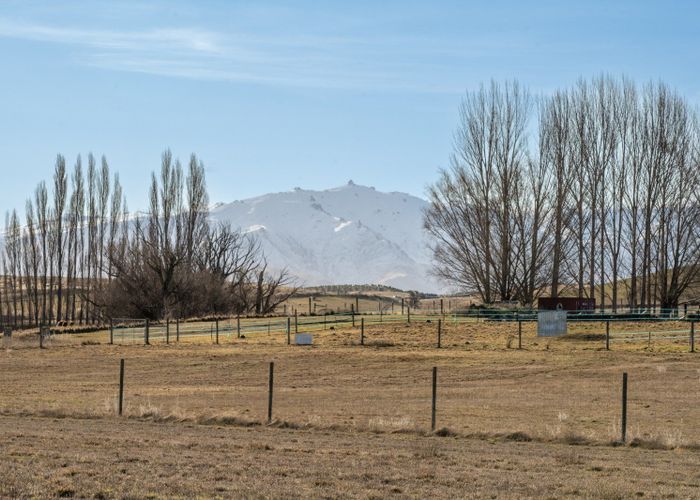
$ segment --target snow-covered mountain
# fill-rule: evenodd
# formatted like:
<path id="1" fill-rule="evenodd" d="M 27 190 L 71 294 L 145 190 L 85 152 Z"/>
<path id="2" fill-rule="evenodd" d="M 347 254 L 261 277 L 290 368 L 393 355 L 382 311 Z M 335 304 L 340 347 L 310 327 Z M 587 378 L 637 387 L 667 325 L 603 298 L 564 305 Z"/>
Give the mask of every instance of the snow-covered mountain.
<path id="1" fill-rule="evenodd" d="M 322 191 L 305 190 L 297 188 L 292 191 L 265 195 L 250 199 L 218 205 L 211 210 L 211 219 L 228 222 L 245 232 L 255 233 L 261 243 L 270 265 L 275 268 L 286 267 L 307 286 L 330 284 L 384 284 L 404 289 L 412 289 L 430 292 L 441 288 L 429 274 L 430 256 L 427 238 L 422 228 L 423 209 L 428 205 L 426 201 L 405 193 L 382 193 L 370 187 L 357 185 L 350 181 L 346 186 Z"/>

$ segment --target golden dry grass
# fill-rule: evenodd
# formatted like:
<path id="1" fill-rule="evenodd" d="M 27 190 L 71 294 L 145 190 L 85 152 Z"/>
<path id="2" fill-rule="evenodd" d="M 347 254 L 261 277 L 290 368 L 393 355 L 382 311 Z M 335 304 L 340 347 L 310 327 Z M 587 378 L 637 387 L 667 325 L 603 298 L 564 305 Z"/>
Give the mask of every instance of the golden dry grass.
<path id="1" fill-rule="evenodd" d="M 56 495 L 63 489 L 82 495 L 285 496 L 455 496 L 495 494 L 501 496 L 628 496 L 637 494 L 697 496 L 700 431 L 700 354 L 689 353 L 686 338 L 634 342 L 613 341 L 612 351 L 604 351 L 603 324 L 571 324 L 572 335 L 554 340 L 534 337 L 534 324 L 524 324 L 522 350 L 517 350 L 517 323 L 444 323 L 441 350 L 435 347 L 436 323 L 416 322 L 367 326 L 365 346 L 359 346 L 359 329 L 316 331 L 314 347 L 286 346 L 286 335 L 261 333 L 244 339 L 222 335 L 218 347 L 208 337 L 184 338 L 179 345 L 106 345 L 106 333 L 55 337 L 43 351 L 33 340 L 19 334 L 1 351 L 0 452 L 13 474 L 0 479 L 1 496 Z M 619 434 L 621 372 L 629 372 L 629 438 L 634 446 L 612 447 Z M 681 331 L 689 325 L 680 323 L 617 324 L 612 331 Z M 444 437 L 430 435 L 431 367 L 438 366 L 437 425 Z M 265 426 L 268 362 L 275 361 L 274 426 Z M 125 417 L 115 418 L 119 358 L 126 358 Z M 32 483 L 26 481 L 38 467 L 41 472 Z"/>
<path id="2" fill-rule="evenodd" d="M 557 497 L 622 498 L 637 496 L 696 498 L 700 484 L 697 473 L 700 462 L 697 452 L 578 446 L 555 443 L 519 442 L 500 439 L 447 438 L 402 434 L 374 434 L 339 430 L 333 431 L 163 423 L 113 418 L 94 420 L 24 417 L 0 418 L 0 450 L 4 459 L 4 471 L 0 479 L 0 496 L 13 497 L 171 498 L 175 497 L 278 498 L 488 497 L 495 498 Z"/>

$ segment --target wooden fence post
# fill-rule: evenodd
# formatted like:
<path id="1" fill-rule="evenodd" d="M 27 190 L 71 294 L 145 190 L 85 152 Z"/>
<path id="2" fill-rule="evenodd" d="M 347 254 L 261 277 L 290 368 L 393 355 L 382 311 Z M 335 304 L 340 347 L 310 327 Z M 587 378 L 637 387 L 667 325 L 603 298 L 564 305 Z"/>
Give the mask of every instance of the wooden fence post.
<path id="1" fill-rule="evenodd" d="M 150 320 L 146 318 L 145 324 L 144 335 L 145 345 L 150 345 Z"/>
<path id="2" fill-rule="evenodd" d="M 295 311 L 295 320 L 294 324 L 295 330 L 295 334 L 298 333 L 298 314 L 296 310 Z"/>
<path id="3" fill-rule="evenodd" d="M 170 332 L 170 327 L 169 318 L 167 318 L 166 321 L 166 344 L 169 344 Z"/>
<path id="4" fill-rule="evenodd" d="M 437 384 L 437 367 L 433 367 L 432 372 L 432 396 L 431 419 L 431 431 L 435 432 L 436 422 L 436 406 Z"/>
<path id="5" fill-rule="evenodd" d="M 627 416 L 627 400 L 628 380 L 628 376 L 627 372 L 624 372 L 622 382 L 622 404 L 621 427 L 621 439 L 622 443 L 626 442 Z"/>
<path id="6" fill-rule="evenodd" d="M 273 391 L 274 375 L 274 362 L 270 362 L 269 367 L 268 395 L 268 404 L 267 421 L 269 424 L 272 420 Z"/>
<path id="7" fill-rule="evenodd" d="M 109 341 L 110 345 L 113 345 L 114 336 L 114 332 L 113 319 L 110 319 Z"/>
<path id="8" fill-rule="evenodd" d="M 404 298 L 401 298 L 401 314 L 403 317 L 404 313 Z"/>
<path id="9" fill-rule="evenodd" d="M 609 319 L 606 323 L 605 342 L 606 350 L 610 350 L 610 323 Z"/>
<path id="10" fill-rule="evenodd" d="M 215 323 L 216 343 L 218 346 L 219 342 L 219 320 L 217 319 L 215 319 Z"/>
<path id="11" fill-rule="evenodd" d="M 519 318 L 518 323 L 518 349 L 522 349 L 522 322 Z"/>
<path id="12" fill-rule="evenodd" d="M 444 315 L 444 299 L 441 298 L 440 301 L 440 314 L 441 316 Z"/>
<path id="13" fill-rule="evenodd" d="M 313 297 L 309 296 L 308 301 L 308 313 L 310 317 L 312 313 L 312 298 Z"/>
<path id="14" fill-rule="evenodd" d="M 118 415 L 121 416 L 122 414 L 123 406 L 124 374 L 125 362 L 123 358 L 120 361 L 119 389 L 118 402 Z"/>
<path id="15" fill-rule="evenodd" d="M 408 306 L 407 311 L 407 321 L 410 325 L 411 319 L 411 310 L 410 306 Z"/>
<path id="16" fill-rule="evenodd" d="M 360 344 L 363 345 L 364 345 L 364 318 L 365 317 L 361 318 L 361 329 Z"/>
<path id="17" fill-rule="evenodd" d="M 179 326 L 180 326 L 179 318 L 177 318 L 176 321 L 176 342 L 179 342 L 180 338 L 180 330 Z"/>
<path id="18" fill-rule="evenodd" d="M 441 348 L 441 337 L 442 323 L 442 319 L 438 319 L 437 339 L 437 348 Z"/>
<path id="19" fill-rule="evenodd" d="M 237 338 L 240 338 L 241 334 L 240 318 L 240 314 L 238 314 L 237 317 Z"/>
<path id="20" fill-rule="evenodd" d="M 289 317 L 287 317 L 287 345 L 290 345 L 291 343 L 291 318 Z"/>
<path id="21" fill-rule="evenodd" d="M 44 339 L 44 328 L 40 323 L 39 330 L 39 345 L 40 349 L 43 349 L 44 347 L 43 343 Z"/>
<path id="22" fill-rule="evenodd" d="M 355 298 L 355 310 L 359 315 L 360 310 L 359 305 L 359 298 L 357 295 Z"/>

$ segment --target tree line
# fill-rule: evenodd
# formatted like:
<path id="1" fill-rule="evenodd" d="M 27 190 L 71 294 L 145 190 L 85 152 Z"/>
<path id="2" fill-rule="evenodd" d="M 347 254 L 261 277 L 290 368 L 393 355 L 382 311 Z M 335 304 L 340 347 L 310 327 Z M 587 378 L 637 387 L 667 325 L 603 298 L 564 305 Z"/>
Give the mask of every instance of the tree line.
<path id="1" fill-rule="evenodd" d="M 186 169 L 166 150 L 162 156 L 160 172 L 151 176 L 148 212 L 130 214 L 118 174 L 112 173 L 105 157 L 99 161 L 90 153 L 86 164 L 78 157 L 69 175 L 63 155 L 57 155 L 51 187 L 42 180 L 26 203 L 23 218 L 16 208 L 6 215 L 4 233 L 0 248 L 2 275 L 0 290 L 0 320 L 4 325 L 26 326 L 57 323 L 94 324 L 118 317 L 133 317 L 154 319 L 231 314 L 269 314 L 296 289 L 287 270 L 270 272 L 258 241 L 227 224 L 210 222 L 208 211 L 208 198 L 203 164 L 192 154 Z"/>
<path id="2" fill-rule="evenodd" d="M 677 308 L 683 293 L 700 275 L 700 131 L 697 112 L 682 96 L 663 83 L 649 83 L 641 87 L 626 79 L 601 76 L 555 92 L 552 96 L 535 98 L 518 82 L 492 83 L 466 95 L 460 106 L 460 123 L 456 132 L 450 168 L 441 171 L 439 180 L 429 188 L 430 205 L 423 224 L 433 238 L 434 270 L 437 276 L 465 291 L 478 294 L 485 303 L 516 300 L 531 305 L 541 293 L 555 297 L 563 293 L 596 299 L 598 307 L 648 307 Z"/>

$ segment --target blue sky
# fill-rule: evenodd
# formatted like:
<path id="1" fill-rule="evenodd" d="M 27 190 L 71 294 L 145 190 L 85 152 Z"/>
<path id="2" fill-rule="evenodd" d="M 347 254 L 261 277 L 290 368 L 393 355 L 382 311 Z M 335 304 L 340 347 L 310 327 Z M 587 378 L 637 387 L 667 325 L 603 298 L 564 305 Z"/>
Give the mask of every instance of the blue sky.
<path id="1" fill-rule="evenodd" d="M 56 153 L 63 153 L 71 166 L 78 153 L 105 154 L 112 168 L 120 173 L 131 208 L 144 208 L 149 171 L 159 168 L 160 154 L 168 146 L 183 160 L 195 151 L 206 164 L 211 201 L 230 201 L 297 186 L 318 189 L 341 185 L 349 179 L 384 190 L 424 195 L 425 186 L 436 178 L 437 169 L 448 165 L 460 96 L 490 79 L 518 79 L 538 95 L 573 84 L 579 76 L 626 75 L 639 82 L 662 78 L 696 103 L 700 103 L 699 57 L 700 9 L 694 2 L 553 2 L 458 2 L 364 1 L 342 2 L 182 1 L 102 2 L 2 0 L 0 4 L 0 83 L 1 211 L 22 206 L 38 181 L 50 178 Z"/>

